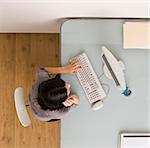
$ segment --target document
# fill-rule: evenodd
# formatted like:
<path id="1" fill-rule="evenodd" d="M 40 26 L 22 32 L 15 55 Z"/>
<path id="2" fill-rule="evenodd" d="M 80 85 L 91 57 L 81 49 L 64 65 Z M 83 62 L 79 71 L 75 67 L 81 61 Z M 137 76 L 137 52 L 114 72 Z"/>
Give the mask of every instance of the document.
<path id="1" fill-rule="evenodd" d="M 150 148 L 150 134 L 123 134 L 121 137 L 121 148 Z"/>
<path id="2" fill-rule="evenodd" d="M 123 25 L 123 47 L 126 48 L 139 48 L 150 49 L 150 21 L 146 21 L 148 22 L 125 22 Z"/>

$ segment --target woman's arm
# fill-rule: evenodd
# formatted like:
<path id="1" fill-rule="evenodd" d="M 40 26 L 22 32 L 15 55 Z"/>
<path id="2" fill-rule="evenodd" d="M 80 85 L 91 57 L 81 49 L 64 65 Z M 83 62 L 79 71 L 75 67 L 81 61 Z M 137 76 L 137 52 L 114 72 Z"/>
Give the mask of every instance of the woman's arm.
<path id="1" fill-rule="evenodd" d="M 54 74 L 65 74 L 66 73 L 70 74 L 74 74 L 78 71 L 76 70 L 81 67 L 79 63 L 72 63 L 74 64 L 70 64 L 66 66 L 60 67 L 45 67 L 45 68 L 49 73 Z"/>

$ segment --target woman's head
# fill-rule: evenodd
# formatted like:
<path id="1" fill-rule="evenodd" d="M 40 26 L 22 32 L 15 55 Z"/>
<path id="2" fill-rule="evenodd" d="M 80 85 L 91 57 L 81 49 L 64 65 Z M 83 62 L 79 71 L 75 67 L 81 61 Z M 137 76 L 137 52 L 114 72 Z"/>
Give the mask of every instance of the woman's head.
<path id="1" fill-rule="evenodd" d="M 48 110 L 46 109 L 54 110 L 58 110 L 66 107 L 64 105 L 63 103 L 68 97 L 70 93 L 70 84 L 66 83 L 61 79 L 57 77 L 54 78 L 43 82 L 39 85 L 38 94 L 38 101 L 39 105 L 43 108 L 41 109 Z"/>

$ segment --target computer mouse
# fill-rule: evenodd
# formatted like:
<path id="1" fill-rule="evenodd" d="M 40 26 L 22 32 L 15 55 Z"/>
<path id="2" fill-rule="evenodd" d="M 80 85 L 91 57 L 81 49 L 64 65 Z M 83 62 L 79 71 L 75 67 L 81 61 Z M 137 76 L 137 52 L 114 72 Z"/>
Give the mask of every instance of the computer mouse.
<path id="1" fill-rule="evenodd" d="M 95 111 L 103 107 L 104 105 L 103 101 L 101 100 L 99 100 L 95 102 L 93 103 L 92 103 L 91 107 L 93 111 Z"/>

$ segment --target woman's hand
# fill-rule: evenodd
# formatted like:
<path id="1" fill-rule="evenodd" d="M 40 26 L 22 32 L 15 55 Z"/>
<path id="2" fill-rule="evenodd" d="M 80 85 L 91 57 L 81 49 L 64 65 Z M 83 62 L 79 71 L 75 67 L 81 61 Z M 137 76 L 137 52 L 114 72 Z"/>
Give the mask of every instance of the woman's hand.
<path id="1" fill-rule="evenodd" d="M 76 95 L 72 95 L 68 98 L 67 99 L 67 100 L 63 102 L 64 106 L 68 107 L 73 105 L 74 104 L 78 105 L 80 101 L 79 97 Z"/>
<path id="2" fill-rule="evenodd" d="M 64 67 L 66 72 L 67 73 L 72 74 L 76 74 L 78 69 L 82 67 L 81 66 L 79 62 L 75 62 L 77 63 L 70 64 Z"/>
<path id="3" fill-rule="evenodd" d="M 75 74 L 77 72 L 78 68 L 81 68 L 81 66 L 79 62 L 75 62 L 75 63 L 70 64 L 66 66 L 60 67 L 45 67 L 46 70 L 51 74 L 65 74 L 63 73 L 67 74 L 65 73 L 71 74 Z"/>
<path id="4" fill-rule="evenodd" d="M 69 97 L 70 101 L 71 99 L 73 103 L 77 105 L 79 104 L 80 100 L 78 95 L 72 95 Z"/>

